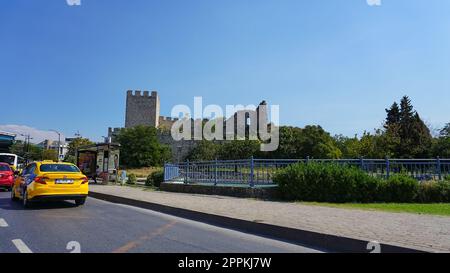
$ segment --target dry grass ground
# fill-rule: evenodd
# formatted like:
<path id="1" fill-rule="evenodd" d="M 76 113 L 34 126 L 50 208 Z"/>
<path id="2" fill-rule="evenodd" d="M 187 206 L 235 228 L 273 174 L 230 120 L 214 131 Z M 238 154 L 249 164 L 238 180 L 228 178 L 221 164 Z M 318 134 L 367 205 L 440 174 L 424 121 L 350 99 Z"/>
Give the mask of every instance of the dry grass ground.
<path id="1" fill-rule="evenodd" d="M 163 168 L 161 167 L 142 167 L 144 168 L 134 169 L 126 169 L 127 173 L 127 175 L 134 174 L 139 178 L 147 178 L 147 176 L 157 171 L 162 171 Z"/>

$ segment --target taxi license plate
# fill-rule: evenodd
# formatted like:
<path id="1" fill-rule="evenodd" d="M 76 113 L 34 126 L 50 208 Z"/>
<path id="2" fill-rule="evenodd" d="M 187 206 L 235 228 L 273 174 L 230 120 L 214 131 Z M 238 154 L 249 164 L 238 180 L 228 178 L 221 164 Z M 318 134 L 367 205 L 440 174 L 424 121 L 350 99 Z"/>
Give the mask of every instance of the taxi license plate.
<path id="1" fill-rule="evenodd" d="M 55 183 L 58 184 L 73 184 L 74 182 L 74 180 L 62 179 L 59 179 L 55 180 Z"/>

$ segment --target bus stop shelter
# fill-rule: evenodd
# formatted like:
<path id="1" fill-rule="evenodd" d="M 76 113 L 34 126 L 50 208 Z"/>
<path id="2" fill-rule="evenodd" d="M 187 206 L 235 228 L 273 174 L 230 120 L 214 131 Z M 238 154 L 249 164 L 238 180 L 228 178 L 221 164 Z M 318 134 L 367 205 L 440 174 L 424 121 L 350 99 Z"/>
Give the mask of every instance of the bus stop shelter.
<path id="1" fill-rule="evenodd" d="M 77 165 L 80 169 L 87 177 L 91 178 L 95 178 L 100 177 L 104 182 L 113 181 L 117 181 L 120 161 L 120 144 L 114 143 L 100 143 L 92 145 L 80 147 L 77 151 L 76 156 L 77 161 Z"/>

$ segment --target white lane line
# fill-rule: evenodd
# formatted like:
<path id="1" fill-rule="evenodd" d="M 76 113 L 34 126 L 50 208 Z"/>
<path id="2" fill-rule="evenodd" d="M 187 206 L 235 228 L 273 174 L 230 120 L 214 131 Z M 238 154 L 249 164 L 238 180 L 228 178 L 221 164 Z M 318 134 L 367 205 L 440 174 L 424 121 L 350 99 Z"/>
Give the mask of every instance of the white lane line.
<path id="1" fill-rule="evenodd" d="M 12 240 L 13 243 L 19 251 L 21 253 L 33 253 L 24 242 L 20 239 L 19 239 Z"/>
<path id="2" fill-rule="evenodd" d="M 8 227 L 9 226 L 7 222 L 2 218 L 0 218 L 0 227 Z"/>

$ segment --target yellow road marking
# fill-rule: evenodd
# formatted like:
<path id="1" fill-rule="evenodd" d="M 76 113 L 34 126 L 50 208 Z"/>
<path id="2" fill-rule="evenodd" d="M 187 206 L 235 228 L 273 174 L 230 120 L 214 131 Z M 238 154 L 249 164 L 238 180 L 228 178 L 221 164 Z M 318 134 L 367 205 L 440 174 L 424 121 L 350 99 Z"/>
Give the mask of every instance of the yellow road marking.
<path id="1" fill-rule="evenodd" d="M 174 220 L 169 223 L 159 228 L 148 235 L 143 236 L 134 241 L 132 241 L 121 247 L 113 251 L 112 253 L 126 253 L 132 249 L 142 244 L 146 241 L 150 240 L 156 237 L 161 235 L 177 223 L 178 222 Z"/>

